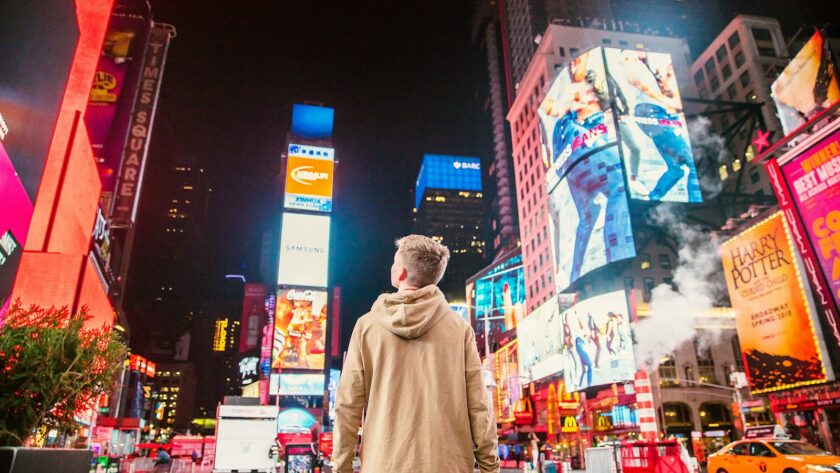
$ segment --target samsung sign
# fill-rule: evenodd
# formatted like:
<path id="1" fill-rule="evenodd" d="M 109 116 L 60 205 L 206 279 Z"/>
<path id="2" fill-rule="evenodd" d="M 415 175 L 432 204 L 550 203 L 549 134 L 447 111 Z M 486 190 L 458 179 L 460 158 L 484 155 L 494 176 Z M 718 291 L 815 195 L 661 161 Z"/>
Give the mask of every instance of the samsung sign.
<path id="1" fill-rule="evenodd" d="M 281 236 L 278 281 L 279 285 L 314 287 L 323 288 L 327 287 L 328 274 L 330 218 L 326 216 L 290 213 L 285 213 L 283 217 Z"/>

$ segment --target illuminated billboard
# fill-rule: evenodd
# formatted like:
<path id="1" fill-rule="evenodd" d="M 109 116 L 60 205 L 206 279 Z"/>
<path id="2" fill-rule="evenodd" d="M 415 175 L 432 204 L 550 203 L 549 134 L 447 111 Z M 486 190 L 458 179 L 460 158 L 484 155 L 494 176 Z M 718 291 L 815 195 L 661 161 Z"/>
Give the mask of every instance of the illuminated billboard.
<path id="1" fill-rule="evenodd" d="M 438 189 L 472 191 L 482 191 L 481 176 L 481 166 L 479 158 L 462 156 L 429 154 L 425 154 L 415 186 L 415 207 L 419 207 L 426 189 Z"/>
<path id="2" fill-rule="evenodd" d="M 521 321 L 517 328 L 519 367 L 519 376 L 522 384 L 528 384 L 559 372 L 564 369 L 562 330 L 560 311 L 556 298 L 552 297 Z"/>
<path id="3" fill-rule="evenodd" d="M 327 390 L 328 394 L 328 416 L 334 425 L 335 420 L 335 408 L 336 398 L 340 377 L 340 370 L 336 369 L 329 369 L 329 377 Z"/>
<path id="4" fill-rule="evenodd" d="M 4 148 L 0 141 L 0 195 L 3 203 L 0 215 L 0 314 L 4 313 L 7 307 L 22 254 L 32 216 L 33 206 L 22 183 L 18 178 L 10 160 Z"/>
<path id="5" fill-rule="evenodd" d="M 595 269 L 610 263 L 636 256 L 621 160 L 619 153 L 604 64 L 601 49 L 593 49 L 571 60 L 568 66 L 562 70 L 552 84 L 538 110 L 543 161 L 547 167 L 546 180 L 556 287 L 558 292 L 564 291 L 580 277 Z"/>
<path id="6" fill-rule="evenodd" d="M 814 316 L 806 295 L 797 257 L 793 250 L 787 225 L 780 211 L 722 244 L 720 250 L 724 272 L 732 305 L 736 313 L 736 324 L 748 378 L 752 393 L 761 393 L 828 381 L 829 377 L 824 364 L 824 354 L 817 340 L 814 325 Z"/>
<path id="7" fill-rule="evenodd" d="M 330 138 L 333 130 L 334 114 L 334 108 L 305 104 L 294 104 L 292 112 L 292 133 L 296 136 L 312 140 L 325 140 Z"/>
<path id="8" fill-rule="evenodd" d="M 279 395 L 290 395 L 301 396 L 305 395 L 312 396 L 323 396 L 325 388 L 325 377 L 323 373 L 314 374 L 310 373 L 280 373 L 279 380 L 278 391 Z"/>
<path id="9" fill-rule="evenodd" d="M 771 91 L 785 135 L 792 132 L 810 118 L 840 100 L 840 87 L 830 48 L 822 32 L 817 31 L 785 68 L 771 86 Z"/>
<path id="10" fill-rule="evenodd" d="M 702 202 L 702 196 L 673 63 L 669 54 L 621 49 L 605 48 L 604 52 L 614 106 L 620 140 L 620 150 L 623 157 L 631 199 L 677 202 Z"/>
<path id="11" fill-rule="evenodd" d="M 288 209 L 328 212 L 332 211 L 333 178 L 334 166 L 334 149 L 296 144 L 289 144 L 287 167 L 285 182 L 284 207 Z"/>
<path id="12" fill-rule="evenodd" d="M 483 270 L 469 279 L 466 290 L 467 296 L 467 306 L 470 312 L 468 320 L 472 321 L 479 347 L 484 347 L 484 330 L 485 316 L 489 319 L 490 344 L 492 349 L 499 343 L 503 342 L 503 334 L 516 327 L 517 322 L 525 316 L 525 305 L 526 291 L 522 258 L 518 249 L 499 258 L 497 263 Z"/>
<path id="13" fill-rule="evenodd" d="M 840 127 L 790 161 L 781 166 L 781 173 L 788 184 L 794 205 L 800 216 L 805 233 L 813 245 L 815 258 L 824 275 L 836 307 L 840 307 Z"/>
<path id="14" fill-rule="evenodd" d="M 216 352 L 224 352 L 227 348 L 229 319 L 217 319 L 215 322 L 214 338 L 213 339 L 212 350 Z"/>
<path id="15" fill-rule="evenodd" d="M 324 370 L 325 361 L 327 310 L 327 291 L 289 289 L 278 291 L 275 314 L 274 337 L 272 355 L 272 369 L 299 369 Z"/>
<path id="16" fill-rule="evenodd" d="M 564 383 L 569 393 L 592 387 L 633 380 L 636 371 L 627 300 L 624 291 L 616 291 L 587 299 L 580 302 L 563 312 L 562 317 L 562 340 L 565 364 L 564 368 Z"/>
<path id="17" fill-rule="evenodd" d="M 284 213 L 281 235 L 278 278 L 278 285 L 317 287 L 327 287 L 328 277 L 329 243 L 330 231 L 330 217 L 325 216 L 290 213 Z"/>
<path id="18" fill-rule="evenodd" d="M 495 365 L 496 397 L 494 401 L 496 416 L 498 422 L 512 422 L 515 420 L 514 407 L 522 396 L 521 387 L 519 378 L 517 341 L 515 340 L 500 348 L 494 355 Z"/>
<path id="19" fill-rule="evenodd" d="M 244 288 L 243 303 L 240 327 L 239 354 L 255 350 L 260 346 L 260 341 L 261 332 L 266 322 L 267 317 L 265 300 L 267 295 L 267 289 L 263 284 L 246 283 Z"/>

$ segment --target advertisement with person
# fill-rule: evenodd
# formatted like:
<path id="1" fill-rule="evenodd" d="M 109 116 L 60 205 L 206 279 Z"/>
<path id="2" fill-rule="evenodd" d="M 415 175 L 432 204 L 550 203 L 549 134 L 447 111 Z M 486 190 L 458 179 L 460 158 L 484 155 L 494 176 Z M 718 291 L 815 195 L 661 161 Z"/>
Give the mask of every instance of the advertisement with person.
<path id="1" fill-rule="evenodd" d="M 521 389 L 519 377 L 518 360 L 518 341 L 514 340 L 501 348 L 495 352 L 495 368 L 496 396 L 494 401 L 497 420 L 499 422 L 512 422 L 515 420 L 514 409 L 515 404 L 521 397 Z"/>
<path id="2" fill-rule="evenodd" d="M 334 149 L 296 144 L 289 144 L 285 185 L 284 208 L 291 209 L 324 212 L 330 212 L 332 208 L 333 178 L 334 166 Z"/>
<path id="3" fill-rule="evenodd" d="M 560 311 L 556 298 L 552 297 L 521 321 L 517 329 L 519 360 L 519 375 L 522 385 L 527 384 L 564 370 L 563 343 L 561 338 L 562 330 Z"/>
<path id="4" fill-rule="evenodd" d="M 98 166 L 103 192 L 109 193 L 113 192 L 122 154 L 123 146 L 128 130 L 129 118 L 133 104 L 150 24 L 148 6 L 145 2 L 131 2 L 121 1 L 118 7 L 120 11 L 114 13 L 111 18 L 92 86 L 84 118 L 94 156 Z"/>
<path id="5" fill-rule="evenodd" d="M 771 91 L 785 135 L 793 131 L 808 120 L 840 99 L 840 85 L 838 85 L 837 71 L 832 59 L 832 54 L 823 32 L 817 31 L 790 62 L 771 86 Z"/>
<path id="6" fill-rule="evenodd" d="M 2 210 L 0 214 L 0 322 L 8 308 L 10 298 L 32 216 L 33 206 L 22 183 L 19 179 L 1 141 L 0 144 L 0 198 L 2 198 Z"/>
<path id="7" fill-rule="evenodd" d="M 278 291 L 275 312 L 274 337 L 272 355 L 272 369 L 300 369 L 323 370 L 325 361 L 327 310 L 327 291 L 289 289 Z"/>
<path id="8" fill-rule="evenodd" d="M 781 212 L 778 212 L 724 243 L 720 248 L 723 268 L 732 306 L 736 313 L 736 325 L 750 387 L 753 394 L 786 389 L 828 380 L 823 351 L 817 341 L 811 308 L 807 299 L 796 255 L 793 250 L 787 225 Z"/>
<path id="9" fill-rule="evenodd" d="M 606 66 L 617 119 L 621 153 L 628 176 L 629 189 L 631 198 L 644 200 L 678 202 L 702 202 L 702 196 L 674 68 L 669 54 L 622 49 L 604 48 Z"/>
<path id="10" fill-rule="evenodd" d="M 840 307 L 840 239 L 840 129 L 837 129 L 792 160 L 782 164 L 781 171 L 789 187 L 794 204 L 800 216 L 807 236 L 813 245 L 814 253 L 827 282 L 836 307 Z"/>
<path id="11" fill-rule="evenodd" d="M 635 256 L 635 252 L 623 171 L 618 149 L 601 48 L 595 48 L 570 61 L 569 66 L 561 71 L 538 109 L 543 160 L 548 169 L 546 176 L 552 244 L 555 267 L 555 282 L 558 293 L 564 291 L 580 277 L 606 264 Z"/>
<path id="12" fill-rule="evenodd" d="M 263 284 L 250 283 L 246 283 L 244 288 L 243 305 L 241 317 L 239 352 L 240 354 L 258 349 L 261 341 L 260 336 L 267 317 L 265 300 L 267 293 L 267 289 Z"/>
<path id="13" fill-rule="evenodd" d="M 492 318 L 501 317 L 504 325 L 503 332 L 516 327 L 518 321 L 524 317 L 526 291 L 524 273 L 521 254 L 517 254 L 511 258 L 498 264 L 487 273 L 475 280 L 475 298 L 473 302 L 476 319 L 483 320 L 486 316 Z"/>
<path id="14" fill-rule="evenodd" d="M 630 326 L 629 311 L 624 291 L 616 291 L 583 300 L 561 314 L 563 355 L 565 360 L 564 381 L 567 391 L 573 392 L 592 387 L 633 380 L 636 370 Z"/>

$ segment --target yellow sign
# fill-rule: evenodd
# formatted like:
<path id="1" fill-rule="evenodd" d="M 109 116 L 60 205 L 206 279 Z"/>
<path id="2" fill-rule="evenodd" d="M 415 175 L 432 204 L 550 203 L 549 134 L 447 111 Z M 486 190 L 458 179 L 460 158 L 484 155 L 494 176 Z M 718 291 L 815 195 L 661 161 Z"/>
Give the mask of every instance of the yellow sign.
<path id="1" fill-rule="evenodd" d="M 574 433 L 578 431 L 579 427 L 576 418 L 573 416 L 563 416 L 563 422 L 561 432 L 564 433 Z"/>
<path id="2" fill-rule="evenodd" d="M 723 244 L 720 249 L 724 273 L 732 305 L 736 313 L 736 324 L 750 387 L 753 393 L 762 393 L 827 381 L 822 354 L 815 335 L 812 317 L 797 259 L 782 212 L 778 212 Z"/>
<path id="3" fill-rule="evenodd" d="M 598 417 L 596 430 L 609 430 L 613 428 L 613 424 L 611 418 L 602 415 Z"/>
<path id="4" fill-rule="evenodd" d="M 227 340 L 228 319 L 221 319 L 216 321 L 215 330 L 213 342 L 213 351 L 222 352 L 226 350 Z"/>

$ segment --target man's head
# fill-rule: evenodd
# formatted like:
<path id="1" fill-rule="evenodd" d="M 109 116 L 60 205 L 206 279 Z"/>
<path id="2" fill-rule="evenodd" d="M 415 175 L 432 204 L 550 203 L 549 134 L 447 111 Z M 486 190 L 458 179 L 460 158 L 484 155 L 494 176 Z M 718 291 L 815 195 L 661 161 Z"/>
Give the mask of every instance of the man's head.
<path id="1" fill-rule="evenodd" d="M 397 250 L 394 257 L 394 262 L 391 269 L 391 281 L 393 286 L 398 289 L 411 288 L 420 288 L 438 283 L 443 277 L 450 255 L 447 247 L 427 237 L 420 235 L 410 235 L 396 240 Z"/>

